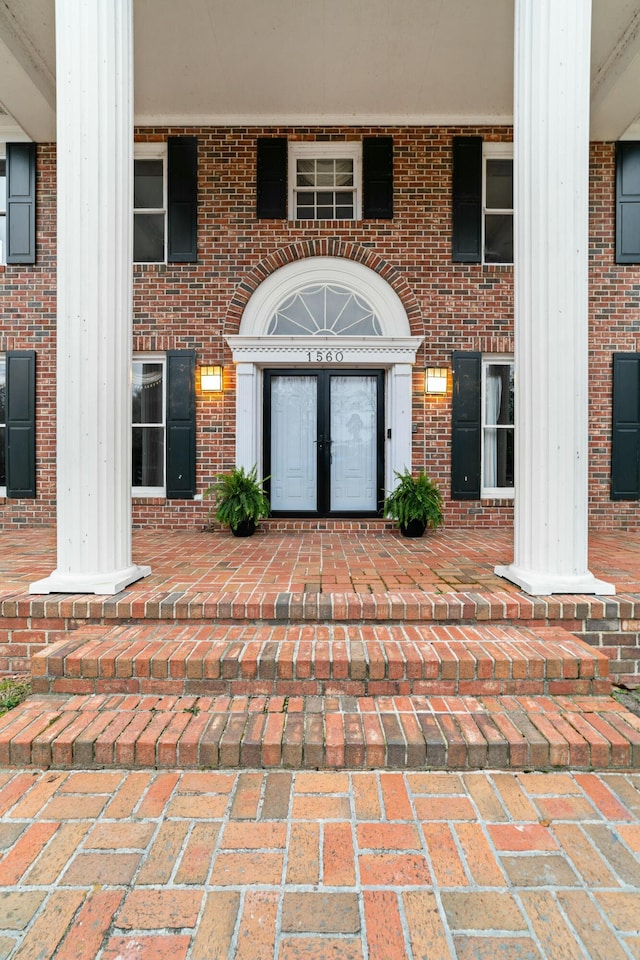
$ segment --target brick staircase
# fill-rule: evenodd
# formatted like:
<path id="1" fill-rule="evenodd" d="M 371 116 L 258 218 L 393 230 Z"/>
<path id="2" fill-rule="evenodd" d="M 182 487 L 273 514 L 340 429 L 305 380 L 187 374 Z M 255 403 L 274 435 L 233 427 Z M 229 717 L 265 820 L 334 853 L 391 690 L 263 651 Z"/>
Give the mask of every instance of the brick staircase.
<path id="1" fill-rule="evenodd" d="M 86 624 L 44 647 L 31 658 L 34 697 L 0 721 L 0 764 L 66 768 L 138 767 L 441 768 L 471 769 L 626 768 L 640 765 L 640 721 L 610 698 L 609 658 L 559 625 L 513 624 L 505 622 L 429 623 L 415 619 L 392 619 L 391 609 L 371 623 L 353 623 L 335 611 L 322 622 L 305 622 L 292 610 L 278 622 L 259 616 L 260 604 L 253 604 L 253 616 L 208 622 L 177 618 L 163 623 L 160 608 L 140 623 Z"/>

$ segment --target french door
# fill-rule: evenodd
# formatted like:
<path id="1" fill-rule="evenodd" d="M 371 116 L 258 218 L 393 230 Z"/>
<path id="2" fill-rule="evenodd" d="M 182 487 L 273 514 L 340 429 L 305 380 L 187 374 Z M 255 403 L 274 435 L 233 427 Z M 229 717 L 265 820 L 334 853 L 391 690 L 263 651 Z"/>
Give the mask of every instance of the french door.
<path id="1" fill-rule="evenodd" d="M 274 515 L 317 516 L 375 516 L 382 508 L 384 468 L 384 371 L 323 369 L 310 371 L 266 370 L 264 376 L 264 474 L 269 478 L 266 485 Z"/>

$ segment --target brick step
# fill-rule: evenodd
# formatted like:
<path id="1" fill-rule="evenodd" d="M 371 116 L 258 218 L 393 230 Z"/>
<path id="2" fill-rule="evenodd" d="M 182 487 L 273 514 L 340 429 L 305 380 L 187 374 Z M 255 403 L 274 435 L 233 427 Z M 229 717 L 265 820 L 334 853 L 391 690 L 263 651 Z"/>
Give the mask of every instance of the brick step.
<path id="1" fill-rule="evenodd" d="M 375 697 L 214 697 L 144 696 L 119 694 L 69 697 L 32 697 L 0 720 L 0 765 L 48 768 L 210 768 L 463 769 L 626 769 L 640 766 L 640 720 L 609 697 Z"/>
<path id="2" fill-rule="evenodd" d="M 333 695 L 367 696 L 422 695 L 605 695 L 611 691 L 608 657 L 559 627 L 520 628 L 490 624 L 470 626 L 412 624 L 394 625 L 239 625 L 141 624 L 104 629 L 98 637 L 95 625 L 76 631 L 32 656 L 33 691 L 42 694 L 93 694 L 112 693 L 186 695 L 316 696 Z"/>

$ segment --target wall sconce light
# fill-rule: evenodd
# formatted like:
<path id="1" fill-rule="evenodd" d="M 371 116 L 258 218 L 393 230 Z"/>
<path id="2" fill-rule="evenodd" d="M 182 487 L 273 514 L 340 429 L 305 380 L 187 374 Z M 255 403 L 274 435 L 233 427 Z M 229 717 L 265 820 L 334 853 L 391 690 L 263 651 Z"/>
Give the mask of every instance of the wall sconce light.
<path id="1" fill-rule="evenodd" d="M 443 367 L 431 367 L 426 369 L 425 374 L 425 393 L 434 394 L 445 394 L 447 390 L 448 369 Z"/>
<path id="2" fill-rule="evenodd" d="M 223 367 L 220 365 L 204 366 L 200 367 L 201 381 L 201 388 L 202 392 L 223 392 Z"/>

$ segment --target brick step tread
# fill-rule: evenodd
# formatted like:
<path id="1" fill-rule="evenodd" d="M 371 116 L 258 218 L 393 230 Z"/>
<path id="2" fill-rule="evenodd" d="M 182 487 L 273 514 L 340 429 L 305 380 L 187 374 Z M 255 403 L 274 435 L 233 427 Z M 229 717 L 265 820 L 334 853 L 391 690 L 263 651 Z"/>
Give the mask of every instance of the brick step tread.
<path id="1" fill-rule="evenodd" d="M 94 625 L 70 635 L 35 654 L 31 664 L 34 693 L 76 694 L 113 693 L 300 695 L 348 694 L 353 696 L 408 694 L 464 695 L 545 694 L 608 694 L 611 688 L 607 656 L 558 627 L 541 627 L 536 630 L 492 625 L 468 626 L 311 626 L 155 625 L 118 626 L 97 637 Z"/>
<path id="2" fill-rule="evenodd" d="M 626 769 L 640 766 L 640 720 L 610 697 L 324 697 L 202 697 L 95 695 L 69 698 L 32 697 L 0 720 L 0 765 L 69 768 L 280 768 L 314 769 L 318 768 L 587 769 Z"/>
<path id="3" fill-rule="evenodd" d="M 191 588 L 125 591 L 112 597 L 73 594 L 67 595 L 36 596 L 11 588 L 0 592 L 0 617 L 11 618 L 93 620 L 103 618 L 113 620 L 147 619 L 198 622 L 204 620 L 260 621 L 285 623 L 291 621 L 348 623 L 402 621 L 420 622 L 501 621 L 556 621 L 572 623 L 585 620 L 640 619 L 640 595 L 632 593 L 603 598 L 584 595 L 569 595 L 546 597 L 529 596 L 509 591 L 454 591 L 443 593 L 401 589 L 384 593 L 357 592 L 336 585 L 334 590 L 323 592 L 312 591 L 296 593 L 267 588 L 263 582 L 250 591 L 228 592 Z"/>

